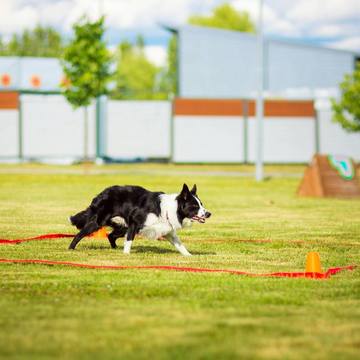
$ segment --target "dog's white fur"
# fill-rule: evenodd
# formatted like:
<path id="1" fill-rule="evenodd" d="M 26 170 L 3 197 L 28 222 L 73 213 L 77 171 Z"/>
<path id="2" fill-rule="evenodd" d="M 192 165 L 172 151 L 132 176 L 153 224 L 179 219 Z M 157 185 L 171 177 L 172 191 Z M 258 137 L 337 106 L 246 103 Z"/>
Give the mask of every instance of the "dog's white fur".
<path id="1" fill-rule="evenodd" d="M 191 256 L 191 255 L 182 243 L 177 235 L 176 231 L 191 224 L 191 221 L 185 221 L 181 225 L 178 219 L 177 213 L 178 205 L 176 198 L 179 194 L 162 194 L 160 197 L 160 202 L 161 214 L 158 216 L 153 213 L 148 214 L 147 218 L 143 227 L 140 232 L 141 235 L 149 239 L 158 239 L 164 236 L 183 256 Z M 130 254 L 132 241 L 127 241 L 125 236 L 124 247 L 124 254 Z M 193 196 L 198 202 L 200 207 L 199 209 L 198 216 L 205 216 L 206 210 L 201 204 L 197 197 Z M 125 220 L 118 216 L 111 219 L 112 221 L 118 224 L 126 225 Z"/>

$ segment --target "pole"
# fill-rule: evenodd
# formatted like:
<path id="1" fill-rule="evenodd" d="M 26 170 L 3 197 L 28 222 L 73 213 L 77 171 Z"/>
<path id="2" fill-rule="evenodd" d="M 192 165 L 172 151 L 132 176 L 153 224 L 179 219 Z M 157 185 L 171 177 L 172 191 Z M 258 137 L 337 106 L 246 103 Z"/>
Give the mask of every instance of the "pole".
<path id="1" fill-rule="evenodd" d="M 84 146 L 84 162 L 85 162 L 89 161 L 88 150 L 88 105 L 85 105 L 84 108 Z"/>
<path id="2" fill-rule="evenodd" d="M 104 15 L 104 5 L 103 0 L 98 0 L 98 14 L 99 18 Z"/>
<path id="3" fill-rule="evenodd" d="M 256 181 L 262 181 L 264 177 L 263 168 L 263 129 L 264 101 L 263 97 L 264 83 L 264 63 L 263 59 L 264 55 L 263 23 L 263 0 L 259 0 L 259 6 L 258 29 L 257 39 L 258 71 L 258 91 L 256 103 L 256 166 L 255 175 Z"/>
<path id="4" fill-rule="evenodd" d="M 21 93 L 19 90 L 18 95 L 18 157 L 20 162 L 24 161 L 23 142 L 24 135 L 23 132 L 23 118 L 22 99 Z"/>

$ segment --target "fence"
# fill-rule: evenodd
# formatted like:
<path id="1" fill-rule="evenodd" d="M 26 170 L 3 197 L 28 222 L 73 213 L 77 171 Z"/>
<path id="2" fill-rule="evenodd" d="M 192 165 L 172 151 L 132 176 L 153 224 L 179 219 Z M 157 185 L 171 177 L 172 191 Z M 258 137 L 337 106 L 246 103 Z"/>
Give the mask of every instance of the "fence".
<path id="1" fill-rule="evenodd" d="M 152 159 L 163 159 L 189 163 L 208 162 L 241 163 L 255 161 L 255 105 L 253 100 L 227 99 L 175 99 L 173 103 L 166 101 L 121 101 L 103 100 L 90 107 L 88 154 L 93 158 L 98 157 L 117 160 Z M 69 162 L 81 159 L 84 153 L 84 123 L 82 110 L 73 110 L 61 95 L 38 95 L 10 93 L 0 93 L 0 161 L 34 160 L 65 161 Z M 307 163 L 315 152 L 342 154 L 360 161 L 360 134 L 348 134 L 338 125 L 331 122 L 331 111 L 329 101 L 324 99 L 315 103 L 310 100 L 273 100 L 267 99 L 265 103 L 264 138 L 264 161 L 268 163 Z"/>

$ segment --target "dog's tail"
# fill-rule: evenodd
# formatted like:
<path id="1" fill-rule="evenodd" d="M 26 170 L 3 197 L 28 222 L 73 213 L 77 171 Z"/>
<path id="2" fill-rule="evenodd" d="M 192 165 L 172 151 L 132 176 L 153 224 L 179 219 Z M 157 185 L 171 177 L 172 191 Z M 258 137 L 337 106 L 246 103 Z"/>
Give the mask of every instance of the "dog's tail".
<path id="1" fill-rule="evenodd" d="M 79 230 L 83 228 L 91 215 L 91 211 L 88 207 L 87 209 L 80 212 L 74 215 L 69 217 L 69 219 L 72 225 L 76 226 Z"/>

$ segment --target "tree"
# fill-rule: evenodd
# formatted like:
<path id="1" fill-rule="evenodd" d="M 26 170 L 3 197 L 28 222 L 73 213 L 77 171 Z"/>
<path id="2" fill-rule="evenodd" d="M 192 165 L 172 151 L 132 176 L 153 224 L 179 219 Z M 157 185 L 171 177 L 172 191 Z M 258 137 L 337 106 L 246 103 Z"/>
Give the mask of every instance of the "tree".
<path id="1" fill-rule="evenodd" d="M 144 52 L 145 43 L 143 37 L 138 34 L 135 45 L 125 40 L 120 44 L 117 51 L 117 69 L 115 75 L 116 86 L 112 93 L 112 98 L 117 99 L 153 99 L 166 98 L 166 94 L 163 90 L 160 77 L 160 69 L 146 58 L 145 51 Z"/>
<path id="2" fill-rule="evenodd" d="M 178 45 L 177 38 L 174 34 L 169 41 L 167 55 L 168 53 L 168 68 L 166 73 L 165 71 L 165 77 L 163 81 L 165 86 L 164 86 L 168 94 L 172 94 L 173 95 L 177 94 L 178 84 L 178 71 L 177 73 L 178 65 Z"/>
<path id="3" fill-rule="evenodd" d="M 67 80 L 64 90 L 64 95 L 70 104 L 75 108 L 84 107 L 84 158 L 88 160 L 88 107 L 93 99 L 101 95 L 107 93 L 107 84 L 111 78 L 110 67 L 111 61 L 111 57 L 106 45 L 102 39 L 105 31 L 104 24 L 104 16 L 95 22 L 91 22 L 84 17 L 80 21 L 73 26 L 75 37 L 64 50 L 62 60 L 63 70 Z"/>
<path id="4" fill-rule="evenodd" d="M 60 57 L 63 49 L 63 42 L 60 34 L 54 29 L 50 27 L 42 27 L 41 25 L 37 25 L 33 30 L 25 30 L 20 34 L 13 34 L 9 42 L 0 46 L 0 55 L 11 56 L 23 56 L 46 57 Z"/>
<path id="5" fill-rule="evenodd" d="M 351 74 L 345 75 L 343 82 L 340 84 L 341 94 L 339 101 L 332 99 L 333 120 L 341 125 L 346 131 L 351 132 L 360 132 L 360 63 L 357 63 L 355 71 Z"/>
<path id="6" fill-rule="evenodd" d="M 196 15 L 192 16 L 188 19 L 188 23 L 194 25 L 203 26 L 226 29 L 235 31 L 255 33 L 256 29 L 255 25 L 251 20 L 249 14 L 245 11 L 240 12 L 235 9 L 229 4 L 225 3 L 213 9 L 211 16 L 198 16 Z M 168 46 L 168 67 L 166 75 L 166 80 L 167 86 L 173 94 L 177 93 L 178 86 L 177 61 L 178 63 L 177 54 L 177 39 L 176 35 L 173 35 L 170 40 Z"/>
<path id="7" fill-rule="evenodd" d="M 235 9 L 229 4 L 225 3 L 215 8 L 210 16 L 192 16 L 188 19 L 188 23 L 194 25 L 204 26 L 218 28 L 228 29 L 236 31 L 247 32 L 255 33 L 255 26 L 251 20 L 249 14 L 246 12 L 240 12 Z"/>

